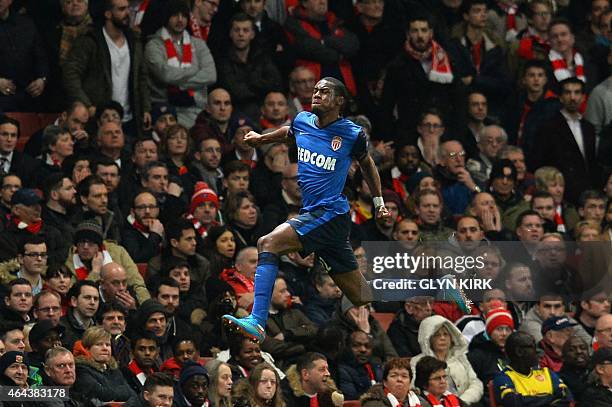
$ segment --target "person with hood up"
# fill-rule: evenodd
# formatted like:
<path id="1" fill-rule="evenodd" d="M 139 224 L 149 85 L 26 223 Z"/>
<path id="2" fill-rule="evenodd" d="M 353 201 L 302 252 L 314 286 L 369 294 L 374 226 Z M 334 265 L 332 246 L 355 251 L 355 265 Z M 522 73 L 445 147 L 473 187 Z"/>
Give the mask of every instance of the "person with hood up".
<path id="1" fill-rule="evenodd" d="M 151 331 L 154 333 L 159 345 L 159 356 L 162 361 L 166 360 L 173 355 L 172 345 L 177 334 L 176 325 L 172 326 L 168 324 L 168 314 L 164 306 L 152 299 L 144 302 L 139 308 L 130 322 L 128 327 L 128 331 L 131 337 L 136 333 L 144 331 Z"/>
<path id="2" fill-rule="evenodd" d="M 449 390 L 457 395 L 466 404 L 478 403 L 483 395 L 483 384 L 478 378 L 466 356 L 467 348 L 467 342 L 459 330 L 448 320 L 438 315 L 434 315 L 422 320 L 419 329 L 418 340 L 421 347 L 421 353 L 411 359 L 411 366 L 414 372 L 419 360 L 425 356 L 432 356 L 447 363 Z"/>
<path id="3" fill-rule="evenodd" d="M 209 377 L 206 369 L 196 362 L 191 361 L 187 361 L 181 370 L 178 382 L 175 383 L 174 390 L 174 398 L 173 407 L 204 407 L 209 405 L 208 395 Z"/>

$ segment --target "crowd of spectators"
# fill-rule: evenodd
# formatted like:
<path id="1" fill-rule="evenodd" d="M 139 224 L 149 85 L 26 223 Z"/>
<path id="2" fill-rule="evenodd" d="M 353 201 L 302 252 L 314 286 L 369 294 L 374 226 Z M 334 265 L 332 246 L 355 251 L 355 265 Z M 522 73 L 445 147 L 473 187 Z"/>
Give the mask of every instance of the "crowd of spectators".
<path id="1" fill-rule="evenodd" d="M 612 11 L 607 0 L 0 0 L 0 385 L 27 388 L 67 386 L 70 397 L 64 400 L 2 401 L 0 405 L 165 407 L 300 406 L 341 406 L 344 400 L 361 400 L 361 406 L 612 406 L 612 48 Z M 405 300 L 355 307 L 335 284 L 333 270 L 315 254 L 284 254 L 273 290 L 265 340 L 258 344 L 224 329 L 221 315 L 246 316 L 253 305 L 258 239 L 301 211 L 302 201 L 295 150 L 282 143 L 253 148 L 243 140 L 248 131 L 265 132 L 290 124 L 297 113 L 311 110 L 311 95 L 317 80 L 328 75 L 342 80 L 352 96 L 345 115 L 364 129 L 384 187 L 383 198 L 392 217 L 380 220 L 373 216 L 372 194 L 355 164 L 344 189 L 351 204 L 351 243 L 363 275 L 373 278 L 364 241 L 400 242 L 407 252 L 434 250 L 427 242 L 446 242 L 462 253 L 485 256 L 484 268 L 467 273 L 493 282 L 469 308 L 461 301 L 406 293 Z M 27 113 L 58 113 L 52 124 L 24 137 Z M 376 313 L 395 313 L 389 328 L 380 323 Z"/>

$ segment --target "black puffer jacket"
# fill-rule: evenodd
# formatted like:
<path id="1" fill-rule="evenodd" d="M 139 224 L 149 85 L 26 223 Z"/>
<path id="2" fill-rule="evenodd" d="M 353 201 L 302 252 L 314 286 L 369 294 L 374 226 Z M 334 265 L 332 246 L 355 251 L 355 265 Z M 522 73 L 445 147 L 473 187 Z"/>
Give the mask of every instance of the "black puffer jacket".
<path id="1" fill-rule="evenodd" d="M 89 358 L 82 356 L 76 357 L 76 381 L 73 388 L 74 393 L 76 393 L 84 400 L 88 400 L 88 405 L 99 405 L 100 403 L 113 401 L 118 402 L 125 402 L 135 394 L 124 378 L 117 366 L 117 362 L 112 358 L 110 363 L 106 365 L 96 362 Z"/>
<path id="2" fill-rule="evenodd" d="M 397 313 L 386 333 L 393 344 L 399 356 L 404 357 L 409 357 L 417 355 L 421 353 L 421 349 L 418 340 L 419 323 L 403 309 Z"/>
<path id="3" fill-rule="evenodd" d="M 469 349 L 467 355 L 469 361 L 476 374 L 485 387 L 483 399 L 485 405 L 489 405 L 489 393 L 486 389 L 487 383 L 509 363 L 505 353 L 494 343 L 486 336 L 486 332 L 482 332 L 473 338 L 469 345 Z"/>

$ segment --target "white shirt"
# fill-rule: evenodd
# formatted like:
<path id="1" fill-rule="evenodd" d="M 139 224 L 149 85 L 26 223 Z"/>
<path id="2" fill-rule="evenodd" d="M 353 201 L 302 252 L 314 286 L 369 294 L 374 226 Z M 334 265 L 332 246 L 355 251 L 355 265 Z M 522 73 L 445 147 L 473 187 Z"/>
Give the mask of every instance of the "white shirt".
<path id="1" fill-rule="evenodd" d="M 578 146 L 583 157 L 586 158 L 585 152 L 584 139 L 582 132 L 580 123 L 581 115 L 578 115 L 576 119 L 572 118 L 563 108 L 560 113 L 564 116 Z"/>
<path id="2" fill-rule="evenodd" d="M 10 170 L 11 165 L 12 161 L 13 152 L 12 152 L 7 155 L 4 155 L 0 154 L 0 165 L 3 165 L 0 169 L 0 171 L 4 173 L 8 173 Z"/>
<path id="3" fill-rule="evenodd" d="M 124 110 L 123 123 L 132 120 L 132 114 L 129 99 L 129 90 L 130 58 L 130 52 L 127 40 L 124 42 L 123 46 L 119 47 L 114 42 L 107 33 L 103 26 L 103 32 L 109 51 L 111 57 L 112 93 L 112 99 L 120 103 Z"/>

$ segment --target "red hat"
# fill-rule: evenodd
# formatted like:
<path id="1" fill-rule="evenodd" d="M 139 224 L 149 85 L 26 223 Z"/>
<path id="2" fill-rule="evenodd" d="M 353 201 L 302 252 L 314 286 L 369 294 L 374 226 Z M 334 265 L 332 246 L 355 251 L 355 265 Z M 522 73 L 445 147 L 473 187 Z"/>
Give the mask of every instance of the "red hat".
<path id="1" fill-rule="evenodd" d="M 219 209 L 219 200 L 217 194 L 209 187 L 207 183 L 199 181 L 195 185 L 195 191 L 191 199 L 190 210 L 190 214 L 194 215 L 193 214 L 196 208 L 205 202 L 213 202 L 216 208 Z"/>
<path id="2" fill-rule="evenodd" d="M 503 308 L 497 308 L 488 312 L 485 317 L 486 331 L 487 335 L 491 336 L 492 332 L 498 327 L 503 326 L 508 326 L 513 330 L 515 328 L 511 313 L 507 310 Z"/>

